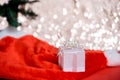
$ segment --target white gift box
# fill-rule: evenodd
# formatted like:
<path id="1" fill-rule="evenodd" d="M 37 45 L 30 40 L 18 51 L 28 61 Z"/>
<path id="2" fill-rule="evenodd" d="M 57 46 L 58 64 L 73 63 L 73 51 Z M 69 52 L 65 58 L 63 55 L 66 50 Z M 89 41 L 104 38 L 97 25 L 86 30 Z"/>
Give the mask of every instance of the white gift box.
<path id="1" fill-rule="evenodd" d="M 64 49 L 60 49 L 60 52 L 58 56 L 59 61 L 58 59 L 59 63 L 58 61 L 59 64 L 63 70 L 63 71 L 68 72 L 85 72 L 85 53 L 84 49 L 74 48 L 62 48 Z"/>

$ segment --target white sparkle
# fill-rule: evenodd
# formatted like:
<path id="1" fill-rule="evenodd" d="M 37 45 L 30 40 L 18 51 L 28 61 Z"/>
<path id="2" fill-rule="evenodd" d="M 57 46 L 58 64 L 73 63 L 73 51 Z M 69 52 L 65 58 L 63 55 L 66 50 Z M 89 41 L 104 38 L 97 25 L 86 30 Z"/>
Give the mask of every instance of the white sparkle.
<path id="1" fill-rule="evenodd" d="M 17 29 L 19 31 L 23 30 L 22 29 L 21 26 L 18 26 Z"/>
<path id="2" fill-rule="evenodd" d="M 50 35 L 46 34 L 45 35 L 44 34 L 45 38 L 50 39 L 51 38 Z"/>
<path id="3" fill-rule="evenodd" d="M 45 20 L 44 16 L 43 18 L 42 16 L 40 19 L 40 22 L 44 22 Z"/>
<path id="4" fill-rule="evenodd" d="M 54 16 L 53 14 L 53 19 L 57 19 L 58 17 L 56 13 Z"/>
<path id="5" fill-rule="evenodd" d="M 67 15 L 67 9 L 65 8 L 63 8 L 63 15 Z"/>

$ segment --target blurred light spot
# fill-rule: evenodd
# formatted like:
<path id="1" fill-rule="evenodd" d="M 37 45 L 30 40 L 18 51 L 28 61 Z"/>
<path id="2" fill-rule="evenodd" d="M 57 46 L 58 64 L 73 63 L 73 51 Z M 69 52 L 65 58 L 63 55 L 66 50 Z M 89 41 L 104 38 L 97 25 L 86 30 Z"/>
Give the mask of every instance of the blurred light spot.
<path id="1" fill-rule="evenodd" d="M 21 26 L 18 26 L 17 29 L 19 31 L 23 30 L 22 29 Z"/>
<path id="2" fill-rule="evenodd" d="M 65 8 L 63 8 L 63 15 L 67 15 L 67 9 Z"/>
<path id="3" fill-rule="evenodd" d="M 50 39 L 51 38 L 50 35 L 46 34 L 45 35 L 44 34 L 45 38 Z"/>
<path id="4" fill-rule="evenodd" d="M 40 19 L 40 22 L 44 22 L 45 20 L 44 16 L 43 18 L 42 16 Z"/>
<path id="5" fill-rule="evenodd" d="M 38 37 L 38 35 L 35 31 L 33 34 L 34 37 Z"/>
<path id="6" fill-rule="evenodd" d="M 57 19 L 58 18 L 57 14 L 54 14 L 53 17 L 53 19 Z"/>

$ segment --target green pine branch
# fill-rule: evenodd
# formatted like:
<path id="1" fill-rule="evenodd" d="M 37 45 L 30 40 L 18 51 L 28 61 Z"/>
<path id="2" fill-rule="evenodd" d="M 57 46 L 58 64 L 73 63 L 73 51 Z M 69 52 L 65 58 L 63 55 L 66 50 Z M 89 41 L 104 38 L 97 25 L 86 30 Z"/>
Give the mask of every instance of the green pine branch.
<path id="1" fill-rule="evenodd" d="M 29 4 L 36 2 L 38 2 L 38 0 L 31 1 L 27 0 L 10 0 L 9 3 L 2 6 L 0 6 L 0 16 L 6 17 L 8 22 L 10 26 L 16 27 L 20 25 L 20 22 L 19 24 L 17 19 L 18 17 L 18 12 L 21 12 L 23 15 L 31 17 L 33 19 L 37 16 L 33 11 L 29 9 L 30 10 L 26 11 L 23 9 L 18 9 L 18 6 L 21 5 L 25 5 L 27 3 L 31 3 Z"/>

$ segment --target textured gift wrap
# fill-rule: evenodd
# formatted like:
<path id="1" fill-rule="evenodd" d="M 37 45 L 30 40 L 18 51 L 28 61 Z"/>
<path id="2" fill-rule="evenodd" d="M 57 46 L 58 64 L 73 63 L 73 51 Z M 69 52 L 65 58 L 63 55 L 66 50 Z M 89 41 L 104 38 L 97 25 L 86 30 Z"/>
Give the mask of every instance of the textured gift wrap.
<path id="1" fill-rule="evenodd" d="M 85 72 L 85 53 L 84 49 L 74 48 L 70 48 L 64 49 L 64 48 L 60 50 L 60 54 L 58 56 L 59 60 L 59 64 L 65 73 L 66 72 Z"/>

